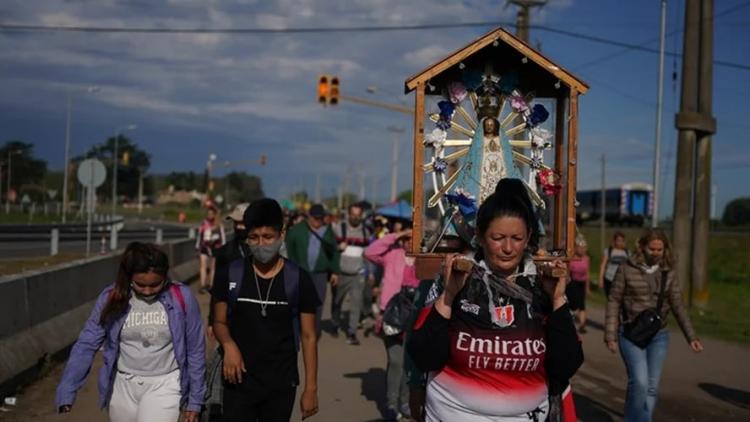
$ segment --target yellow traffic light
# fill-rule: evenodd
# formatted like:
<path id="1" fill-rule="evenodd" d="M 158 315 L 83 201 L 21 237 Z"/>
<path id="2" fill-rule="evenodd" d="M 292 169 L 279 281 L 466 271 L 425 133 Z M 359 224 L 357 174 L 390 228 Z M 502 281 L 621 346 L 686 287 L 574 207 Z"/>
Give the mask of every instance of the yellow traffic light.
<path id="1" fill-rule="evenodd" d="M 330 81 L 329 100 L 329 105 L 337 105 L 339 101 L 339 79 L 337 76 L 333 76 Z"/>
<path id="2" fill-rule="evenodd" d="M 329 93 L 329 79 L 327 75 L 322 75 L 319 77 L 318 90 L 318 102 L 324 105 L 328 103 Z"/>
<path id="3" fill-rule="evenodd" d="M 126 152 L 123 152 L 122 160 L 122 164 L 126 166 L 129 165 L 130 158 L 130 154 L 128 151 L 124 151 Z"/>

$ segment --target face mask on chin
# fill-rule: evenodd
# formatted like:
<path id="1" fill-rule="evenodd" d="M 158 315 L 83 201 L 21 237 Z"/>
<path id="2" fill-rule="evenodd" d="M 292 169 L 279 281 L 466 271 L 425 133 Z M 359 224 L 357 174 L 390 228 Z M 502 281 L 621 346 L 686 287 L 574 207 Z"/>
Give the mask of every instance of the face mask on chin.
<path id="1" fill-rule="evenodd" d="M 282 245 L 282 241 L 283 240 L 279 239 L 274 242 L 270 244 L 266 245 L 248 245 L 251 254 L 254 260 L 262 264 L 267 264 L 271 262 L 278 257 L 280 249 Z"/>
<path id="2" fill-rule="evenodd" d="M 139 299 L 144 301 L 148 303 L 151 303 L 155 301 L 161 293 L 161 289 L 159 292 L 149 295 L 145 295 L 141 294 L 134 289 L 136 288 L 131 287 L 132 290 L 134 295 Z"/>

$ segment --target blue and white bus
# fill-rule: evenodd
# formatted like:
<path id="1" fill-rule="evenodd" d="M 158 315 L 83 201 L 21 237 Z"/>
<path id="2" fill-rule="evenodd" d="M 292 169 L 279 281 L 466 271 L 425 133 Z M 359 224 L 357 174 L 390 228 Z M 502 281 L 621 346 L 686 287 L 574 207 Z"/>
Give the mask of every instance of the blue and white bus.
<path id="1" fill-rule="evenodd" d="M 651 184 L 641 183 L 628 183 L 618 187 L 605 189 L 605 219 L 607 223 L 618 225 L 643 225 L 645 221 L 650 220 L 653 212 L 653 188 Z M 576 216 L 579 223 L 584 223 L 588 221 L 599 221 L 601 213 L 601 189 L 578 191 L 576 197 L 578 203 Z"/>

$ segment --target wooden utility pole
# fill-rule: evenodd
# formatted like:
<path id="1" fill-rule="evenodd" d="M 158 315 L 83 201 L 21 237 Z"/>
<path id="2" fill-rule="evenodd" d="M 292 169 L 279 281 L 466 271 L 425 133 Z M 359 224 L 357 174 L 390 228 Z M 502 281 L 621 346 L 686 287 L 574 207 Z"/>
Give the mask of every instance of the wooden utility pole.
<path id="1" fill-rule="evenodd" d="M 519 7 L 518 8 L 516 26 L 516 37 L 527 43 L 529 42 L 530 9 L 533 7 L 543 7 L 547 2 L 547 0 L 509 0 L 508 4 L 513 4 Z"/>
<path id="2" fill-rule="evenodd" d="M 676 127 L 679 133 L 678 140 L 673 232 L 676 274 L 689 298 L 690 303 L 700 307 L 706 305 L 708 298 L 707 262 L 708 230 L 710 207 L 711 136 L 716 130 L 716 122 L 712 115 L 712 88 L 713 0 L 686 0 L 684 40 L 683 45 L 683 73 L 680 111 L 676 116 Z"/>

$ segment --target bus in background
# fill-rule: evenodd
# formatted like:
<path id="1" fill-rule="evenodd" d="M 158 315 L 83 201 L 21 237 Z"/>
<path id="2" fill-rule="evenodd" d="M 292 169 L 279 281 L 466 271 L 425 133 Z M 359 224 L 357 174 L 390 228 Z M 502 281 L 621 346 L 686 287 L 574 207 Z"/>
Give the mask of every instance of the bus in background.
<path id="1" fill-rule="evenodd" d="M 640 226 L 651 219 L 653 210 L 653 189 L 651 184 L 643 183 L 628 183 L 618 187 L 605 189 L 605 221 L 610 224 L 615 225 Z M 599 221 L 601 213 L 601 189 L 594 190 L 577 191 L 576 198 L 578 203 L 576 217 L 579 224 L 585 223 L 589 221 Z"/>

